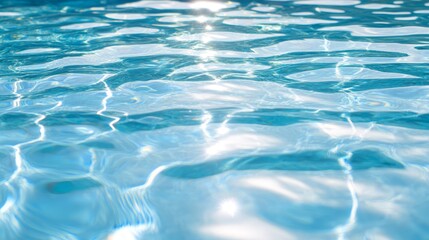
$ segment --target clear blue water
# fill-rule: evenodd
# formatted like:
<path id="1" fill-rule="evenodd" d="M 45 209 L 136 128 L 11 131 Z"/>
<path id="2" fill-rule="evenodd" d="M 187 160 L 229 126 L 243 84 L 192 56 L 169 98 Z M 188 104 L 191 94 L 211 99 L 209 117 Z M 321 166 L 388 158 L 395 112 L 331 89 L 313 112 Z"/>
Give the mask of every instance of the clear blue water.
<path id="1" fill-rule="evenodd" d="M 429 3 L 425 1 L 310 0 L 280 1 L 205 2 L 80 0 L 57 1 L 1 0 L 0 5 L 0 240 L 84 240 L 91 239 L 122 240 L 149 239 L 275 239 L 429 239 Z"/>

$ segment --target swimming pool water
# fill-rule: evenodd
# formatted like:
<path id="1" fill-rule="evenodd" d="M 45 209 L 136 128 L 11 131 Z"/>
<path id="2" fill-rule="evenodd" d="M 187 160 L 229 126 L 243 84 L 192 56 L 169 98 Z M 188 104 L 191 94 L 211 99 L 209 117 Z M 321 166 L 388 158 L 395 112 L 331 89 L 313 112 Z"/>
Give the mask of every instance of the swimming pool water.
<path id="1" fill-rule="evenodd" d="M 429 239 L 429 3 L 425 1 L 309 0 L 243 1 L 163 1 L 63 0 L 59 1 L 1 0 L 0 6 L 0 240 L 54 240 L 215 239 Z"/>

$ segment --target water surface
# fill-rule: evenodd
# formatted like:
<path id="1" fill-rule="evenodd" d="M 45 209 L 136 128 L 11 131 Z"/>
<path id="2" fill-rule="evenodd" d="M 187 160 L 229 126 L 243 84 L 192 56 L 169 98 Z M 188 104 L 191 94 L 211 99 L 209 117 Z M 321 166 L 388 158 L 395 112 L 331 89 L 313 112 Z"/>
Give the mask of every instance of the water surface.
<path id="1" fill-rule="evenodd" d="M 2 0 L 0 7 L 0 239 L 36 240 L 57 239 L 71 240 L 84 239 L 130 240 L 139 239 L 424 239 L 429 235 L 429 172 L 429 4 L 424 1 L 308 0 L 284 1 L 126 1 L 93 0 L 58 1 Z"/>

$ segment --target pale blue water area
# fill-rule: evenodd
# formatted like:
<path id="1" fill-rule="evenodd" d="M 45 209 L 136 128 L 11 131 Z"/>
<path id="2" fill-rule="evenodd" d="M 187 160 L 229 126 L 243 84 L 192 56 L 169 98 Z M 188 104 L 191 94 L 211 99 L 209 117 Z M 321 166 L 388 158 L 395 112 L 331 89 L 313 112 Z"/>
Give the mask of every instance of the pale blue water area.
<path id="1" fill-rule="evenodd" d="M 335 0 L 215 1 L 35 0 L 0 0 L 0 240 L 214 240 L 362 239 L 366 240 L 409 239 L 429 239 L 429 1 L 399 1 Z"/>

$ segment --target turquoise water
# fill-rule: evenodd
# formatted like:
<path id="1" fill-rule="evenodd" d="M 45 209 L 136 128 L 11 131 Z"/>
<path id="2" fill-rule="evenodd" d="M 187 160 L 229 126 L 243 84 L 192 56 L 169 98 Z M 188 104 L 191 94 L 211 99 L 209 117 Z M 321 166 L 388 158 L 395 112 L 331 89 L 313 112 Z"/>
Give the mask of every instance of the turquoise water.
<path id="1" fill-rule="evenodd" d="M 65 240 L 90 239 L 121 240 L 150 239 L 258 239 L 429 239 L 429 3 L 425 1 L 408 1 L 324 0 L 213 2 L 75 0 L 65 1 L 1 0 L 0 6 L 0 240 Z"/>

